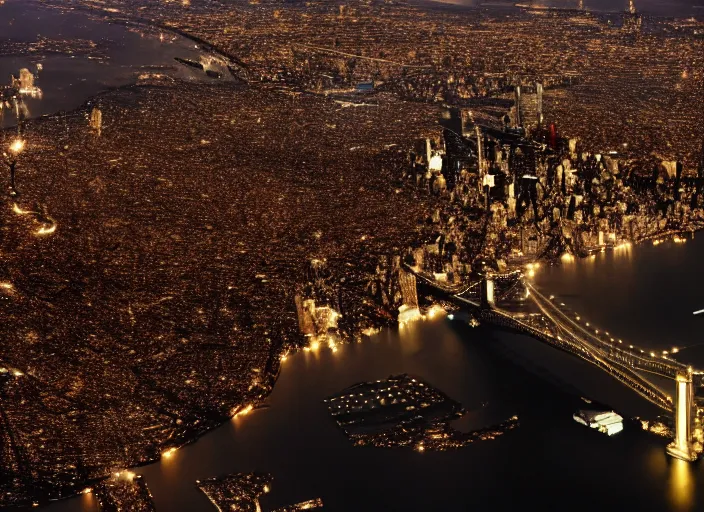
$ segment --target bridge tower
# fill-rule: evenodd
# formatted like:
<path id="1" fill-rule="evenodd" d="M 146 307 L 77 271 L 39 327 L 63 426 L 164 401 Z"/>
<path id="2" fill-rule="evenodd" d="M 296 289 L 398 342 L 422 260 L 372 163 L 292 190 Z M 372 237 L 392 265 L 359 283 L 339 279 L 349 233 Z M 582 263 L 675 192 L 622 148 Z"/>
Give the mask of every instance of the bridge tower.
<path id="1" fill-rule="evenodd" d="M 492 274 L 486 274 L 482 280 L 481 285 L 481 309 L 492 309 L 495 307 L 494 288 L 494 282 Z"/>
<path id="2" fill-rule="evenodd" d="M 697 454 L 693 448 L 692 427 L 693 395 L 692 370 L 690 366 L 686 372 L 678 372 L 676 379 L 676 392 L 674 408 L 675 416 L 675 434 L 673 442 L 667 446 L 667 453 L 672 456 L 687 461 L 693 461 L 697 459 Z"/>

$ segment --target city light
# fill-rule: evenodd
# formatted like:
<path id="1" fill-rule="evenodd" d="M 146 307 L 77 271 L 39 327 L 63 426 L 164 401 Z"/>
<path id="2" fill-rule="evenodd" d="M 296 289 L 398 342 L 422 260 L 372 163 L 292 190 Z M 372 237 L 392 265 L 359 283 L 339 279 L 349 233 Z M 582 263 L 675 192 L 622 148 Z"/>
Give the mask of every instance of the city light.
<path id="1" fill-rule="evenodd" d="M 10 144 L 9 148 L 10 152 L 16 155 L 22 152 L 25 146 L 25 144 L 24 140 L 20 139 L 16 139 Z"/>
<path id="2" fill-rule="evenodd" d="M 248 405 L 241 409 L 235 411 L 234 415 L 232 416 L 235 417 L 235 418 L 245 416 L 252 412 L 254 408 L 252 404 L 248 404 Z"/>
<path id="3" fill-rule="evenodd" d="M 441 314 L 445 313 L 445 309 L 441 306 L 436 304 L 429 308 L 427 315 L 429 319 L 432 319 Z"/>
<path id="4" fill-rule="evenodd" d="M 527 1 L 508 12 L 484 1 L 480 11 L 426 8 L 423 2 L 248 2 L 133 1 L 49 0 L 7 3 L 2 9 L 0 53 L 28 68 L 9 70 L 0 87 L 2 208 L 0 299 L 3 306 L 4 350 L 0 380 L 7 460 L 0 470 L 13 477 L 0 488 L 0 508 L 20 509 L 82 492 L 126 510 L 149 510 L 145 478 L 123 468 L 155 462 L 180 478 L 182 462 L 213 442 L 189 443 L 228 420 L 223 432 L 260 428 L 259 445 L 245 448 L 253 453 L 277 449 L 285 438 L 270 439 L 258 420 L 274 421 L 284 432 L 320 416 L 301 417 L 337 379 L 345 378 L 343 400 L 326 402 L 350 443 L 344 448 L 312 437 L 288 455 L 340 460 L 361 445 L 430 453 L 417 459 L 420 478 L 447 457 L 436 452 L 495 437 L 504 427 L 456 432 L 453 419 L 475 412 L 412 378 L 353 384 L 370 374 L 379 379 L 405 368 L 456 384 L 473 370 L 442 331 L 463 337 L 467 324 L 485 339 L 501 328 L 586 364 L 676 418 L 677 453 L 689 456 L 698 436 L 687 432 L 697 413 L 691 397 L 702 381 L 682 382 L 687 357 L 698 344 L 688 325 L 669 326 L 651 342 L 646 320 L 667 325 L 667 306 L 649 319 L 629 286 L 631 257 L 676 250 L 680 255 L 652 263 L 655 274 L 699 250 L 693 236 L 704 227 L 704 198 L 696 176 L 701 162 L 701 20 L 658 2 L 663 16 L 637 13 L 634 2 L 599 13 L 588 1 L 559 2 L 570 9 L 546 9 Z M 205 480 L 216 466 L 201 468 L 199 487 L 224 511 L 237 501 L 255 511 L 272 486 L 270 475 L 238 474 Z M 302 370 L 318 387 L 304 386 L 300 406 L 263 411 Z M 687 289 L 671 295 L 653 285 L 650 298 L 686 307 Z M 696 269 L 681 264 L 682 287 L 697 288 Z M 583 309 L 600 328 L 574 312 L 581 298 L 598 298 Z M 618 457 L 605 461 L 625 476 L 629 470 Z M 595 456 L 604 461 L 610 446 L 593 444 Z M 380 416 L 387 425 L 398 419 L 388 432 L 371 424 Z M 357 467 L 344 468 L 334 478 L 344 482 Z M 678 379 L 677 395 L 659 379 Z M 662 350 L 674 338 L 682 347 Z M 57 12 L 65 23 L 52 28 Z"/>
<path id="5" fill-rule="evenodd" d="M 16 203 L 13 203 L 12 209 L 14 213 L 18 214 L 19 215 L 24 215 L 32 213 L 34 213 L 30 211 L 24 210 Z"/>
<path id="6" fill-rule="evenodd" d="M 43 226 L 34 233 L 38 236 L 42 236 L 52 234 L 56 231 L 57 227 L 58 226 L 54 223 L 49 226 Z"/>

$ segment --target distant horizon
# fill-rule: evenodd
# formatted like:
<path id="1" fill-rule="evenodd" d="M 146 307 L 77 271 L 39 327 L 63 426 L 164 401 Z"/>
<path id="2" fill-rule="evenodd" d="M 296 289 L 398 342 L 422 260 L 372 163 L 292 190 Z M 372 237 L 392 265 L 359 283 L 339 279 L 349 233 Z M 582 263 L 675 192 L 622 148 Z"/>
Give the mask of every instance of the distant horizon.
<path id="1" fill-rule="evenodd" d="M 704 13 L 704 0 L 636 0 L 636 7 L 638 11 L 647 14 L 661 16 L 686 17 Z M 536 7 L 575 8 L 578 4 L 578 0 L 529 0 L 522 1 L 510 0 L 419 0 L 433 3 L 472 7 L 478 6 L 530 4 Z M 605 12 L 621 12 L 627 10 L 629 4 L 628 0 L 620 0 L 616 3 L 611 0 L 585 0 L 584 5 L 586 10 Z"/>

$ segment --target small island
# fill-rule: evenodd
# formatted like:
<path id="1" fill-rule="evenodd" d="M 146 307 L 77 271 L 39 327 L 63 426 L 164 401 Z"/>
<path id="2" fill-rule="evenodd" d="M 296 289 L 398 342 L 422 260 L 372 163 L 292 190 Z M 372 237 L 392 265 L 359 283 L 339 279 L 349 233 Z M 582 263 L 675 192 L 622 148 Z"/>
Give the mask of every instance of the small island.
<path id="1" fill-rule="evenodd" d="M 341 429 L 356 446 L 399 447 L 411 447 L 420 452 L 427 450 L 442 451 L 453 448 L 459 448 L 478 440 L 491 440 L 518 426 L 518 418 L 514 416 L 500 424 L 466 433 L 460 432 L 450 426 L 449 422 L 463 416 L 467 412 L 460 404 L 418 377 L 402 374 L 383 380 L 356 384 L 325 400 L 331 415 Z"/>

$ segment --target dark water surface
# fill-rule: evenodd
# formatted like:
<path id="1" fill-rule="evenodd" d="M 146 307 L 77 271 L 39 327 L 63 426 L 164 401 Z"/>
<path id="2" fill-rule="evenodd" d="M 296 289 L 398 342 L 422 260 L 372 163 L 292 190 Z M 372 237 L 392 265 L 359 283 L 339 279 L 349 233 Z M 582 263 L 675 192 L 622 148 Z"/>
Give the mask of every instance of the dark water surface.
<path id="1" fill-rule="evenodd" d="M 330 511 L 383 510 L 503 510 L 531 504 L 541 510 L 588 510 L 595 506 L 607 510 L 704 510 L 704 466 L 669 459 L 664 452 L 668 440 L 651 435 L 628 422 L 625 431 L 611 438 L 573 422 L 572 413 L 582 406 L 581 395 L 609 404 L 626 417 L 640 416 L 653 418 L 661 412 L 599 370 L 526 337 L 496 331 L 484 326 L 472 330 L 459 315 L 453 320 L 422 321 L 399 331 L 387 330 L 360 343 L 341 346 L 337 352 L 299 353 L 289 357 L 265 408 L 229 422 L 164 461 L 134 470 L 144 475 L 160 511 L 209 511 L 210 503 L 196 490 L 194 481 L 216 475 L 244 471 L 265 471 L 274 474 L 273 490 L 263 503 L 264 509 L 320 496 Z M 696 344 L 702 321 L 691 312 L 704 306 L 703 273 L 704 235 L 684 244 L 645 245 L 555 267 L 540 267 L 535 278 L 537 286 L 585 314 L 586 318 L 628 340 L 656 350 L 689 340 Z M 327 415 L 322 399 L 356 382 L 379 379 L 402 372 L 418 375 L 467 407 L 470 412 L 461 422 L 463 429 L 484 427 L 518 413 L 521 426 L 493 441 L 479 442 L 462 449 L 441 453 L 353 447 Z M 47 507 L 51 512 L 96 510 L 89 495 Z M 690 352 L 695 363 L 696 349 L 683 349 L 682 356 Z"/>
<path id="2" fill-rule="evenodd" d="M 318 354 L 301 352 L 287 359 L 278 382 L 266 403 L 270 406 L 229 422 L 164 461 L 134 470 L 145 476 L 159 510 L 176 511 L 210 510 L 210 503 L 195 489 L 195 480 L 220 474 L 255 470 L 271 472 L 275 478 L 272 492 L 262 503 L 264 509 L 320 496 L 329 511 L 381 510 L 506 510 L 523 505 L 538 506 L 540 510 L 586 510 L 601 502 L 601 509 L 693 510 L 702 505 L 703 468 L 665 457 L 666 440 L 646 433 L 629 423 L 624 432 L 611 438 L 575 423 L 570 416 L 583 404 L 578 397 L 582 393 L 613 404 L 621 413 L 654 416 L 659 411 L 599 371 L 523 336 L 497 334 L 486 328 L 471 329 L 458 319 L 418 323 L 400 331 L 387 330 L 363 342 L 342 347 L 335 353 L 323 348 Z M 469 408 L 468 423 L 473 429 L 519 414 L 520 427 L 493 441 L 478 442 L 463 449 L 441 453 L 419 453 L 406 449 L 354 448 L 328 416 L 322 399 L 355 382 L 378 379 L 402 371 L 420 376 Z M 96 511 L 90 495 L 46 507 L 51 511 Z"/>
<path id="3" fill-rule="evenodd" d="M 140 75 L 158 73 L 191 81 L 212 80 L 201 71 L 178 64 L 173 57 L 179 57 L 199 61 L 202 57 L 208 62 L 216 58 L 203 52 L 195 43 L 183 37 L 140 26 L 129 27 L 92 18 L 80 11 L 42 7 L 39 3 L 32 0 L 6 0 L 4 4 L 0 1 L 0 85 L 9 85 L 11 74 L 18 76 L 20 68 L 26 68 L 35 74 L 39 63 L 44 69 L 38 73 L 35 83 L 43 92 L 42 100 L 28 98 L 26 102 L 32 117 L 73 110 L 95 95 L 109 89 L 135 83 Z M 3 55 L 3 48 L 7 41 L 33 43 L 42 40 L 70 42 L 77 40 L 91 41 L 96 44 L 95 50 L 88 55 L 77 52 L 73 55 L 39 51 L 15 55 Z M 213 61 L 212 68 L 223 72 L 223 79 L 230 79 L 222 62 Z M 15 124 L 14 116 L 5 114 L 5 119 L 0 119 L 0 127 Z"/>
<path id="4" fill-rule="evenodd" d="M 648 351 L 680 349 L 675 358 L 699 368 L 704 368 L 704 315 L 693 315 L 694 311 L 704 309 L 704 271 L 701 266 L 704 259 L 704 233 L 700 233 L 683 245 L 670 241 L 654 246 L 650 243 L 631 249 L 607 251 L 586 259 L 563 264 L 559 267 L 542 268 L 538 270 L 535 280 L 539 287 L 554 295 L 596 328 L 609 331 L 611 335 L 627 344 L 639 345 Z"/>

